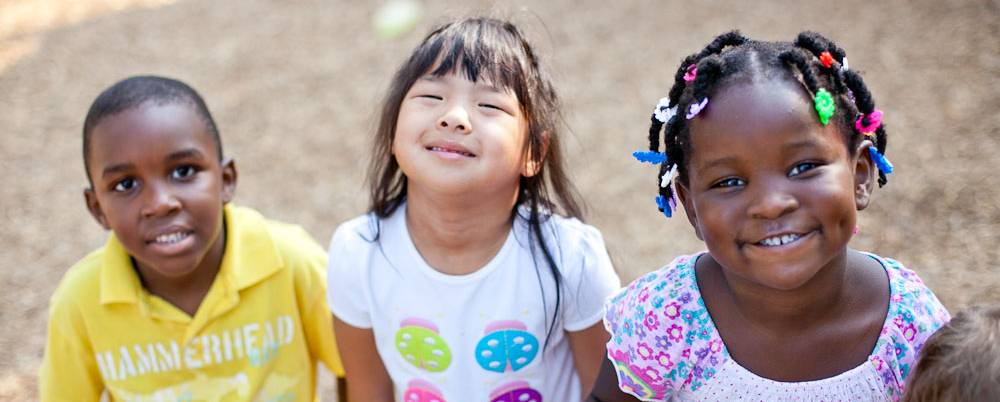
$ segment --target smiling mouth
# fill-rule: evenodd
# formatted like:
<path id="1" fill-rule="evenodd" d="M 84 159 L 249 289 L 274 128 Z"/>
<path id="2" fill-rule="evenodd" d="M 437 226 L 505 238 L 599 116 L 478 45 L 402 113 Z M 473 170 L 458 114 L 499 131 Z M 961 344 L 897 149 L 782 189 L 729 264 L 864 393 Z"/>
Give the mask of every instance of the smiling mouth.
<path id="1" fill-rule="evenodd" d="M 177 231 L 179 232 L 168 233 L 156 236 L 150 243 L 155 244 L 168 245 L 177 243 L 183 241 L 191 235 L 191 232 L 185 231 Z"/>
<path id="2" fill-rule="evenodd" d="M 425 149 L 435 152 L 451 153 L 459 155 L 472 158 L 476 157 L 474 154 L 460 150 L 454 149 L 445 148 L 436 146 L 432 146 Z"/>
<path id="3" fill-rule="evenodd" d="M 762 240 L 756 243 L 757 245 L 767 247 L 775 247 L 784 245 L 792 243 L 805 236 L 801 234 L 793 234 L 786 234 L 769 237 Z"/>

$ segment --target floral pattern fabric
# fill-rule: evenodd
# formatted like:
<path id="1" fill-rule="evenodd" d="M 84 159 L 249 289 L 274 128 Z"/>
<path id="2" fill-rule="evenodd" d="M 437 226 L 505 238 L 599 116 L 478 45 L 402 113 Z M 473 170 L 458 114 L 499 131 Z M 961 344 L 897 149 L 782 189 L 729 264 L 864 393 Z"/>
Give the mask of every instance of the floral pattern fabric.
<path id="1" fill-rule="evenodd" d="M 694 263 L 701 254 L 680 256 L 663 268 L 640 277 L 608 301 L 604 323 L 612 338 L 607 345 L 609 359 L 616 368 L 620 389 L 645 401 L 662 401 L 680 393 L 693 396 L 707 383 L 714 380 L 730 357 L 701 297 L 695 276 Z M 890 298 L 888 313 L 877 343 L 868 360 L 881 379 L 882 391 L 886 399 L 897 400 L 901 397 L 904 384 L 926 339 L 951 318 L 944 307 L 914 272 L 902 266 L 899 262 L 869 254 L 883 266 L 889 276 Z"/>

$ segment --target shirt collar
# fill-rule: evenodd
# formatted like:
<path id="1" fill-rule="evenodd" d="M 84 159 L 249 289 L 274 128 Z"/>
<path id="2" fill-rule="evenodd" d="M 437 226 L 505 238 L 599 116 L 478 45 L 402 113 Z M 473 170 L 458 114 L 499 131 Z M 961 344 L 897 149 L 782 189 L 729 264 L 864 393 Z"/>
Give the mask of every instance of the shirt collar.
<path id="1" fill-rule="evenodd" d="M 252 286 L 283 268 L 283 262 L 267 228 L 267 223 L 263 216 L 250 209 L 226 205 L 224 211 L 227 234 L 226 245 L 220 269 L 215 281 L 224 280 L 230 283 L 236 291 Z M 143 291 L 139 278 L 133 267 L 131 258 L 112 232 L 105 246 L 101 273 L 100 302 L 104 304 L 113 303 L 136 303 Z"/>

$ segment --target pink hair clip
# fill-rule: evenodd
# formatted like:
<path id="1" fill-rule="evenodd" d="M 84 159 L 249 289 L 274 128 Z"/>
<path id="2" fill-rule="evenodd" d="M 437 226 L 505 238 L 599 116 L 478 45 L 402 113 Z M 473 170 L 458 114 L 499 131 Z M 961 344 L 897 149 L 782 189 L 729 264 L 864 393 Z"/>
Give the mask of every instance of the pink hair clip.
<path id="1" fill-rule="evenodd" d="M 697 74 L 697 68 L 695 64 L 691 64 L 688 68 L 683 78 L 684 79 L 686 83 L 690 83 L 694 81 L 695 81 Z"/>
<path id="2" fill-rule="evenodd" d="M 873 135 L 879 126 L 880 127 L 883 114 L 882 110 L 874 109 L 869 115 L 862 114 L 856 121 L 855 126 L 858 131 L 865 135 Z M 866 116 L 869 123 L 865 126 L 863 122 Z"/>

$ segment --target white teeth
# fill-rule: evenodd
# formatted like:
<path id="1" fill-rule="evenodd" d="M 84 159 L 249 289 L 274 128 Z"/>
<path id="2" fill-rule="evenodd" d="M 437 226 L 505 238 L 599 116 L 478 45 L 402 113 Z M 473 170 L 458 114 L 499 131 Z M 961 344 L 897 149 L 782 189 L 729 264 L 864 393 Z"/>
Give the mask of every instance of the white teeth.
<path id="1" fill-rule="evenodd" d="M 154 239 L 156 243 L 163 243 L 170 244 L 178 242 L 186 238 L 188 235 L 187 233 L 179 232 L 174 232 L 176 233 L 171 233 L 158 236 Z"/>
<path id="2" fill-rule="evenodd" d="M 765 239 L 760 242 L 762 244 L 766 246 L 778 246 L 790 243 L 800 238 L 802 235 L 794 234 L 785 234 L 787 235 L 776 236 Z"/>
<path id="3" fill-rule="evenodd" d="M 438 152 L 445 152 L 456 153 L 465 156 L 471 157 L 475 156 L 470 153 L 462 151 L 456 150 L 451 150 L 434 146 L 436 147 L 431 147 L 430 150 Z"/>

